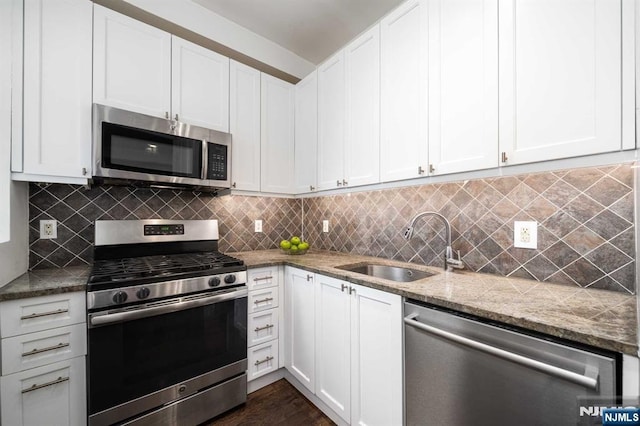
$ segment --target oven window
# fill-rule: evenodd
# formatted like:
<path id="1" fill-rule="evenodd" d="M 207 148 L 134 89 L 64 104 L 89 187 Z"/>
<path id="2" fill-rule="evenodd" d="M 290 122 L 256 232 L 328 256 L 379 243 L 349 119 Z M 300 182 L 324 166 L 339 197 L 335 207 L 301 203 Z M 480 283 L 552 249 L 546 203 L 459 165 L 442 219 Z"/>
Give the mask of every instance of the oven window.
<path id="1" fill-rule="evenodd" d="M 202 165 L 202 142 L 198 140 L 127 127 L 108 123 L 102 123 L 102 155 L 103 167 L 145 173 L 184 177 L 200 178 Z"/>
<path id="2" fill-rule="evenodd" d="M 89 412 L 93 414 L 205 373 L 246 358 L 247 344 L 246 336 L 247 316 L 247 297 L 142 319 L 89 329 Z"/>

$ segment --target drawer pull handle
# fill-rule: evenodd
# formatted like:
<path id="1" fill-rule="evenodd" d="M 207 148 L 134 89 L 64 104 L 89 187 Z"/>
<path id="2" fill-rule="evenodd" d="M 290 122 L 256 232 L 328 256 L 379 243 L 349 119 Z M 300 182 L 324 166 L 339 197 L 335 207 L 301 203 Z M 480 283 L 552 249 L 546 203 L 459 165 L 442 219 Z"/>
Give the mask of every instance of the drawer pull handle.
<path id="1" fill-rule="evenodd" d="M 254 301 L 254 304 L 259 305 L 257 304 L 273 301 L 273 298 L 267 297 L 267 298 L 259 300 Z"/>
<path id="2" fill-rule="evenodd" d="M 50 347 L 39 349 L 36 348 L 30 351 L 23 353 L 22 352 L 22 357 L 39 354 L 45 352 L 59 349 L 70 346 L 70 344 L 68 343 L 60 343 L 58 344 Z"/>
<path id="3" fill-rule="evenodd" d="M 255 282 L 265 280 L 269 280 L 274 278 L 271 276 L 266 276 L 264 277 L 257 277 L 253 279 L 254 281 Z"/>
<path id="4" fill-rule="evenodd" d="M 70 311 L 67 309 L 58 309 L 54 311 L 45 312 L 41 313 L 33 313 L 29 315 L 23 316 L 21 316 L 20 320 L 24 320 L 42 317 L 54 315 L 65 313 L 67 313 Z"/>
<path id="5" fill-rule="evenodd" d="M 38 385 L 35 384 L 28 388 L 21 391 L 23 395 L 24 394 L 30 392 L 50 386 L 69 381 L 69 377 L 58 377 L 57 379 L 49 382 Z"/>
<path id="6" fill-rule="evenodd" d="M 266 363 L 273 360 L 275 358 L 272 356 L 268 356 L 264 359 L 259 361 L 255 361 L 254 365 L 257 366 L 262 365 L 260 364 Z"/>
<path id="7" fill-rule="evenodd" d="M 269 329 L 274 327 L 274 325 L 270 324 L 265 325 L 267 326 L 260 327 L 256 327 L 255 330 L 256 333 L 260 331 Z"/>

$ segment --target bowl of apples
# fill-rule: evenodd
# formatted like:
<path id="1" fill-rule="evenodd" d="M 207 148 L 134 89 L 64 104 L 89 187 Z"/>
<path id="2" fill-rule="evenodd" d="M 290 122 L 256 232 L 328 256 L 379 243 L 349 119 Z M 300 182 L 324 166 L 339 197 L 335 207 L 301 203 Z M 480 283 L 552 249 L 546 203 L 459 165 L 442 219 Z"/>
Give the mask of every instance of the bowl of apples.
<path id="1" fill-rule="evenodd" d="M 306 253 L 309 248 L 309 243 L 301 240 L 301 238 L 297 236 L 293 236 L 288 240 L 282 240 L 279 245 L 281 250 L 287 254 L 292 255 L 302 255 Z"/>

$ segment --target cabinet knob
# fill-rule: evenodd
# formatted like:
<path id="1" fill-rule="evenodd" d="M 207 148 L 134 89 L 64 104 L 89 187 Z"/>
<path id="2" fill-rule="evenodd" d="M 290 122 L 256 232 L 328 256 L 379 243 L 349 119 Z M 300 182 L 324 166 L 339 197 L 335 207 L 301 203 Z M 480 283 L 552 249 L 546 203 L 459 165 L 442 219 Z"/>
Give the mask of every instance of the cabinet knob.
<path id="1" fill-rule="evenodd" d="M 310 185 L 310 191 L 314 191 L 315 189 L 316 188 L 312 185 Z"/>
<path id="2" fill-rule="evenodd" d="M 356 289 L 352 287 L 349 287 L 349 295 L 354 294 L 356 293 Z"/>
<path id="3" fill-rule="evenodd" d="M 179 115 L 177 114 L 175 114 L 175 121 L 179 121 Z"/>
<path id="4" fill-rule="evenodd" d="M 508 160 L 508 158 L 506 152 L 502 152 L 501 157 L 501 161 L 502 163 L 506 163 Z"/>
<path id="5" fill-rule="evenodd" d="M 335 181 L 337 182 L 337 185 L 338 187 L 343 185 L 342 184 L 340 181 L 340 180 Z"/>
<path id="6" fill-rule="evenodd" d="M 349 287 L 346 284 L 341 284 L 341 291 L 343 292 Z"/>
<path id="7" fill-rule="evenodd" d="M 434 172 L 435 174 L 435 168 L 432 163 L 431 165 L 430 163 L 429 168 L 429 173 L 433 174 Z"/>
<path id="8" fill-rule="evenodd" d="M 236 182 L 233 182 L 232 184 L 232 188 L 236 188 Z"/>
<path id="9" fill-rule="evenodd" d="M 88 172 L 87 170 L 88 169 L 83 167 L 82 170 L 82 175 L 85 176 L 86 176 Z"/>
<path id="10" fill-rule="evenodd" d="M 425 171 L 420 165 L 418 168 L 418 173 L 419 175 L 423 175 L 425 172 Z"/>
<path id="11" fill-rule="evenodd" d="M 165 118 L 168 119 L 169 119 L 169 113 L 167 110 L 165 113 Z"/>
<path id="12" fill-rule="evenodd" d="M 343 186 L 347 186 L 348 184 L 348 183 L 344 178 L 342 181 Z"/>
<path id="13" fill-rule="evenodd" d="M 312 281 L 313 277 L 312 275 L 307 275 L 306 278 L 307 281 Z"/>

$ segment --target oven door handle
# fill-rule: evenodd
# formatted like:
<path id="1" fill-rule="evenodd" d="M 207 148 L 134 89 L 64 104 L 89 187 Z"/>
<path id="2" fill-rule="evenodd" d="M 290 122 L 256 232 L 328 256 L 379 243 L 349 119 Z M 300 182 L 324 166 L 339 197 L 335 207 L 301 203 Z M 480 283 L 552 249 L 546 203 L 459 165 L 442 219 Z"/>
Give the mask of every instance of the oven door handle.
<path id="1" fill-rule="evenodd" d="M 104 313 L 93 313 L 88 315 L 89 323 L 90 328 L 116 323 L 120 323 L 184 310 L 230 300 L 246 297 L 248 293 L 247 288 L 239 288 L 223 292 L 219 292 L 212 296 L 201 295 L 184 297 L 173 301 L 165 301 L 153 303 L 132 309 L 131 308 L 120 311 L 108 311 Z"/>

